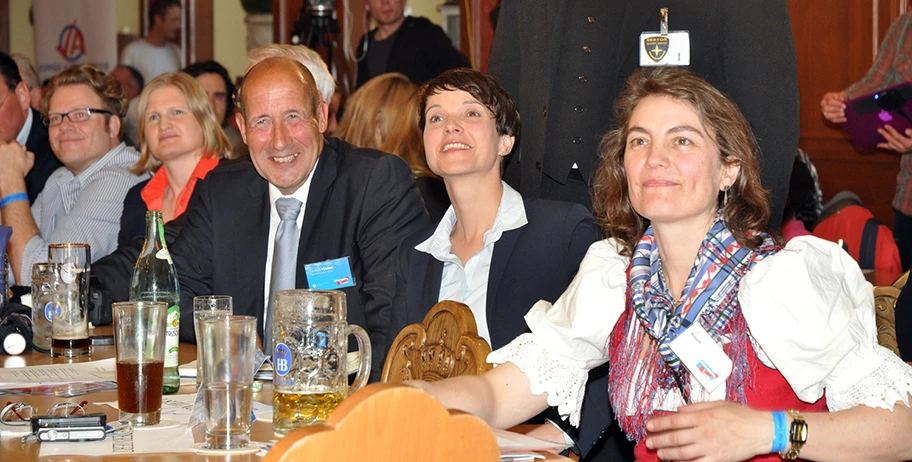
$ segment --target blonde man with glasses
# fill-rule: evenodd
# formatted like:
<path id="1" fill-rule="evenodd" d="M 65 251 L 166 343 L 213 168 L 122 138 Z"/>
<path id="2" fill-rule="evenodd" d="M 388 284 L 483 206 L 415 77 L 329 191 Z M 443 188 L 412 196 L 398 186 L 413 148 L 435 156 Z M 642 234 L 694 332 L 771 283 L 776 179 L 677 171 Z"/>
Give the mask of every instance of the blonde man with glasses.
<path id="1" fill-rule="evenodd" d="M 42 107 L 52 149 L 63 165 L 49 177 L 44 189 L 29 209 L 25 178 L 34 161 L 34 155 L 21 147 L 0 151 L 0 216 L 4 225 L 13 227 L 14 232 L 7 249 L 15 281 L 21 285 L 30 285 L 32 264 L 46 261 L 48 243 L 77 242 L 90 244 L 93 261 L 115 250 L 124 196 L 132 186 L 147 178 L 148 174 L 134 175 L 129 169 L 139 158 L 137 151 L 121 142 L 121 123 L 127 108 L 127 100 L 121 84 L 91 64 L 70 67 L 52 79 L 42 99 Z"/>

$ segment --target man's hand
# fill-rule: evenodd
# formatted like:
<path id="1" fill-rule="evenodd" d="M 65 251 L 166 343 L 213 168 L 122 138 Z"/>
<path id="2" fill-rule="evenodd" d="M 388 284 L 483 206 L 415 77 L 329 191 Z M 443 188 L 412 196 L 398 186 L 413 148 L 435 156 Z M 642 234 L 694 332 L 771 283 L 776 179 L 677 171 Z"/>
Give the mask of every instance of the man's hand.
<path id="1" fill-rule="evenodd" d="M 0 145 L 0 196 L 4 197 L 13 193 L 25 191 L 24 184 L 25 177 L 32 168 L 34 164 L 34 154 L 28 151 L 16 141 Z"/>
<path id="2" fill-rule="evenodd" d="M 770 453 L 774 435 L 774 423 L 771 413 L 754 410 L 738 404 L 722 401 L 715 401 L 690 405 L 681 407 L 675 412 L 650 419 L 647 423 L 646 447 L 658 450 L 658 459 L 665 460 L 736 461 L 748 459 L 756 455 Z"/>
<path id="3" fill-rule="evenodd" d="M 823 116 L 832 123 L 841 123 L 846 121 L 845 114 L 845 108 L 846 106 L 844 102 L 847 98 L 845 92 L 827 92 L 824 96 L 820 104 Z"/>
<path id="4" fill-rule="evenodd" d="M 886 124 L 883 128 L 879 128 L 878 132 L 886 141 L 877 145 L 879 148 L 892 150 L 901 154 L 902 154 L 912 151 L 912 129 L 906 129 L 904 134 L 899 132 L 889 124 Z"/>

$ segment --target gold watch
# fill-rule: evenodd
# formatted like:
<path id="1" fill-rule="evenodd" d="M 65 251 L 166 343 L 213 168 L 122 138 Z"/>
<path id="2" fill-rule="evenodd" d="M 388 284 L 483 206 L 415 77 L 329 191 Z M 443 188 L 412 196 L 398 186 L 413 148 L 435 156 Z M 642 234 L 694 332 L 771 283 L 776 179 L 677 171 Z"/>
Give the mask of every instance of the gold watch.
<path id="1" fill-rule="evenodd" d="M 789 410 L 788 413 L 793 419 L 789 429 L 789 448 L 779 453 L 780 457 L 787 460 L 797 460 L 801 449 L 807 441 L 808 435 L 808 426 L 802 415 L 797 410 Z"/>

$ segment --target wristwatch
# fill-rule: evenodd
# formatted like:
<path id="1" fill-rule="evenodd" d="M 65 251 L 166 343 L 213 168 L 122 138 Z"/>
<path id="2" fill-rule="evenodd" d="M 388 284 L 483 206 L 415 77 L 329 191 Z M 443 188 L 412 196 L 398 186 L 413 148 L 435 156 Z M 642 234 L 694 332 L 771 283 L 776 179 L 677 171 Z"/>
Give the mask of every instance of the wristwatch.
<path id="1" fill-rule="evenodd" d="M 797 410 L 789 410 L 788 413 L 793 419 L 789 431 L 789 448 L 779 453 L 780 457 L 786 460 L 797 460 L 801 449 L 807 441 L 808 435 L 808 426 L 802 415 Z"/>

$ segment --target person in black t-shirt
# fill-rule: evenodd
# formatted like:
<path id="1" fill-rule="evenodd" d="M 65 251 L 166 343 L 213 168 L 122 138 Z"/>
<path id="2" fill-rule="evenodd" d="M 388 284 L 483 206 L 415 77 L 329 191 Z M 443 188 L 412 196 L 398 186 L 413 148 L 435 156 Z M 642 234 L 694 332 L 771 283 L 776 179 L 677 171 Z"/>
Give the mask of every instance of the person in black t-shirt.
<path id="1" fill-rule="evenodd" d="M 411 82 L 420 85 L 446 70 L 459 67 L 470 67 L 469 60 L 453 46 L 449 38 L 440 27 L 421 17 L 406 17 L 404 13 L 406 0 L 367 0 L 365 10 L 378 26 L 363 36 L 359 44 L 357 88 L 371 78 L 387 72 L 398 72 L 407 76 Z"/>

